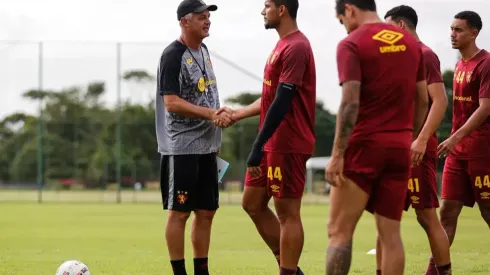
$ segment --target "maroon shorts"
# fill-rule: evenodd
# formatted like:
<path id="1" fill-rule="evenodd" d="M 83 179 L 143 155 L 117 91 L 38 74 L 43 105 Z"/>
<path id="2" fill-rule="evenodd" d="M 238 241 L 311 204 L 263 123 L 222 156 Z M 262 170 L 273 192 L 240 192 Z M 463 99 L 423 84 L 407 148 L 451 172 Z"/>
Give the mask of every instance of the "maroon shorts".
<path id="1" fill-rule="evenodd" d="M 439 207 L 439 203 L 437 187 L 436 171 L 437 167 L 437 152 L 426 152 L 422 161 L 418 166 L 412 168 L 410 178 L 408 182 L 408 192 L 405 206 L 405 210 L 409 209 L 410 205 L 415 209 L 422 209 L 437 208 Z"/>
<path id="2" fill-rule="evenodd" d="M 345 158 L 344 171 L 345 176 L 353 181 L 370 196 L 366 210 L 394 220 L 401 220 L 402 214 L 404 209 L 407 192 L 407 182 L 409 178 L 411 161 L 410 160 L 410 148 L 392 148 L 370 147 L 359 145 L 350 145 L 346 152 Z"/>
<path id="3" fill-rule="evenodd" d="M 287 154 L 271 152 L 266 152 L 263 158 L 260 166 L 262 171 L 261 175 L 257 178 L 252 178 L 247 172 L 245 179 L 245 186 L 256 187 L 267 187 L 268 193 L 271 196 L 282 198 L 301 198 L 304 192 L 306 176 L 306 163 L 310 156 L 303 154 Z"/>
<path id="4" fill-rule="evenodd" d="M 442 199 L 459 201 L 463 202 L 465 206 L 474 207 L 475 201 L 481 204 L 490 204 L 490 158 L 475 159 L 467 160 L 454 158 L 451 154 L 446 160 L 443 173 L 442 186 Z"/>

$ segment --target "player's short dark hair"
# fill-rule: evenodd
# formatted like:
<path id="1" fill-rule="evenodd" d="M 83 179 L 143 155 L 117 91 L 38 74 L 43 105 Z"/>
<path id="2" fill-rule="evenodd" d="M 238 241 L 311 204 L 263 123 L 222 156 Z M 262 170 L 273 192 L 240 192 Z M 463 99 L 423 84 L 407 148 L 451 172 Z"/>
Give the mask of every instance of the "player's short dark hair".
<path id="1" fill-rule="evenodd" d="M 337 15 L 341 15 L 345 14 L 345 4 L 349 4 L 355 6 L 361 10 L 368 11 L 376 11 L 376 5 L 375 0 L 336 0 L 336 11 Z"/>
<path id="2" fill-rule="evenodd" d="M 480 32 L 483 26 L 482 20 L 478 13 L 471 11 L 464 11 L 460 12 L 453 17 L 456 19 L 465 20 L 470 28 L 472 28 L 477 29 L 479 33 Z"/>
<path id="3" fill-rule="evenodd" d="M 391 17 L 392 20 L 399 22 L 399 21 L 403 21 L 412 29 L 416 29 L 418 22 L 418 17 L 416 12 L 412 7 L 405 5 L 401 5 L 396 7 L 395 7 L 390 10 L 385 14 L 384 19 Z"/>
<path id="4" fill-rule="evenodd" d="M 291 18 L 296 19 L 299 6 L 299 1 L 297 0 L 273 0 L 273 1 L 277 7 L 278 6 L 284 5 L 288 11 L 288 12 L 291 17 Z"/>

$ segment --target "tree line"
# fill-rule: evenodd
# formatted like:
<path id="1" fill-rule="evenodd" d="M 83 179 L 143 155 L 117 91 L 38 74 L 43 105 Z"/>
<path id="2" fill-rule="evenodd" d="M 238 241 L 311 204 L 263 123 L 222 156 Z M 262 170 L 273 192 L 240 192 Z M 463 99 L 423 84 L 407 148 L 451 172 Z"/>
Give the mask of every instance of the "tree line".
<path id="1" fill-rule="evenodd" d="M 35 116 L 20 112 L 12 113 L 0 121 L 0 182 L 35 182 L 38 175 L 37 168 L 41 161 L 43 182 L 66 180 L 77 180 L 88 186 L 99 187 L 117 180 L 116 175 L 118 164 L 117 134 L 118 121 L 120 121 L 121 131 L 120 140 L 121 148 L 120 162 L 122 183 L 132 184 L 136 180 L 140 181 L 155 180 L 159 178 L 159 160 L 154 121 L 154 100 L 144 104 L 122 101 L 119 116 L 116 108 L 107 106 L 100 100 L 106 91 L 105 83 L 95 81 L 82 87 L 75 86 L 58 90 L 30 90 L 23 93 L 22 97 L 35 102 L 43 102 L 40 116 Z M 240 121 L 231 127 L 224 129 L 221 156 L 232 164 L 226 178 L 242 180 L 245 170 L 245 162 L 258 130 L 258 116 Z M 336 116 L 327 110 L 321 102 L 317 102 L 315 128 L 317 139 L 314 156 L 329 156 L 331 151 L 334 137 Z M 226 104 L 245 106 L 253 102 L 259 97 L 261 93 L 244 91 L 239 95 L 226 99 Z M 154 77 L 144 71 L 127 71 L 123 76 L 124 81 L 142 83 L 154 81 Z M 445 140 L 450 134 L 452 118 L 452 104 L 450 104 L 441 125 L 438 130 L 439 141 Z M 448 94 L 448 98 L 452 100 L 452 89 L 453 71 L 448 70 L 443 73 L 444 83 Z M 38 154 L 40 147 L 42 154 Z"/>

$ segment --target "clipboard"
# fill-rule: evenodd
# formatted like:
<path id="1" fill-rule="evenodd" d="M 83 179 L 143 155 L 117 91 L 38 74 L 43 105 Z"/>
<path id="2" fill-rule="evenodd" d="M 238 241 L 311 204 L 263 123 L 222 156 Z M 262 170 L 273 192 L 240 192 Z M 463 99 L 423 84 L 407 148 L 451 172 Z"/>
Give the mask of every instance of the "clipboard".
<path id="1" fill-rule="evenodd" d="M 220 183 L 227 170 L 229 166 L 229 163 L 221 158 L 219 157 L 217 157 L 218 179 L 218 180 Z"/>

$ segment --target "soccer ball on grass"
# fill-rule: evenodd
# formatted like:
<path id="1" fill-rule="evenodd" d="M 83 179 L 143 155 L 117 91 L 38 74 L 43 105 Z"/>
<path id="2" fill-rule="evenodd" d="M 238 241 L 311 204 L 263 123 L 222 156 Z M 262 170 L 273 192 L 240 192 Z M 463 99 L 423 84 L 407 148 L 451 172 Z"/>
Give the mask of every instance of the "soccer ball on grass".
<path id="1" fill-rule="evenodd" d="M 75 260 L 70 260 L 61 264 L 57 270 L 55 275 L 90 275 L 90 272 L 87 266 L 83 263 L 79 261 Z"/>

